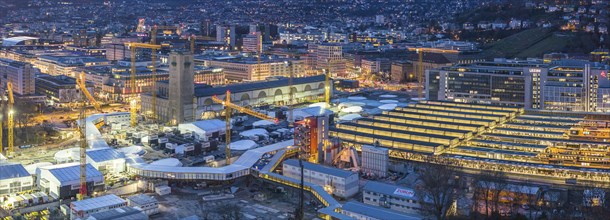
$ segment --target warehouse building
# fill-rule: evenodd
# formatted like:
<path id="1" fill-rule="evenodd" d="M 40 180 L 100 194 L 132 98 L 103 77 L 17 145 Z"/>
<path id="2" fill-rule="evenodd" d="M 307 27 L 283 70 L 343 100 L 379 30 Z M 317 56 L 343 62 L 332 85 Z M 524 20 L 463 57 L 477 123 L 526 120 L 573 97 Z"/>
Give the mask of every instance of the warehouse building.
<path id="1" fill-rule="evenodd" d="M 359 177 L 357 173 L 340 169 L 307 162 L 303 162 L 304 169 L 304 181 L 321 186 L 328 192 L 343 198 L 348 198 L 359 192 L 358 180 L 359 182 Z M 301 169 L 299 165 L 299 161 L 295 159 L 290 159 L 283 162 L 283 175 L 295 179 L 300 179 L 301 173 Z"/>
<path id="2" fill-rule="evenodd" d="M 389 184 L 373 181 L 368 181 L 363 189 L 363 199 L 362 201 L 366 204 L 390 209 L 406 213 L 414 214 L 418 213 L 421 207 L 418 200 L 415 195 L 415 190 L 407 188 Z"/>
<path id="3" fill-rule="evenodd" d="M 19 164 L 13 164 L 2 162 L 0 162 L 0 196 L 19 193 L 33 188 L 33 179 L 31 175 L 27 171 L 23 165 Z"/>
<path id="4" fill-rule="evenodd" d="M 71 220 L 79 218 L 82 219 L 86 219 L 93 214 L 127 206 L 127 201 L 113 194 L 112 194 L 86 199 L 70 203 L 70 218 Z"/>
<path id="5" fill-rule="evenodd" d="M 62 164 L 37 168 L 37 184 L 40 190 L 55 198 L 60 198 L 64 199 L 74 197 L 79 193 L 80 185 L 80 167 L 79 163 L 69 163 L 65 164 Z M 87 186 L 87 191 L 90 193 L 103 191 L 105 186 L 103 174 L 96 169 L 91 164 L 87 164 L 86 168 Z"/>

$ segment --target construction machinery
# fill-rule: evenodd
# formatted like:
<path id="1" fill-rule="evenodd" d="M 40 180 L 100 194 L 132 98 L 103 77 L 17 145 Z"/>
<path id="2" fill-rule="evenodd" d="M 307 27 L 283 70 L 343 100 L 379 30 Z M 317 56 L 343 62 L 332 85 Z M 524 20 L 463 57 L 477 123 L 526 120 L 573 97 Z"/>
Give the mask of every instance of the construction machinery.
<path id="1" fill-rule="evenodd" d="M 449 50 L 433 48 L 408 48 L 409 51 L 415 51 L 418 55 L 418 64 L 416 69 L 415 69 L 417 77 L 418 83 L 418 99 L 421 100 L 423 99 L 423 92 L 424 84 L 423 86 L 424 76 L 425 72 L 424 74 L 425 69 L 423 65 L 423 56 L 424 52 L 428 53 L 455 54 L 460 52 L 456 50 Z"/>
<path id="2" fill-rule="evenodd" d="M 82 100 L 82 104 L 79 115 L 79 124 L 77 128 L 81 138 L 79 146 L 80 148 L 80 186 L 79 193 L 76 199 L 81 200 L 87 195 L 86 174 L 86 150 L 87 146 L 86 133 L 86 109 L 87 105 L 86 101 L 88 100 L 91 105 L 93 106 L 96 111 L 101 111 L 100 105 L 90 93 L 86 88 L 86 84 L 85 73 L 83 72 L 77 76 L 76 81 L 77 86 L 81 92 L 84 96 Z"/>
<path id="3" fill-rule="evenodd" d="M 226 164 L 228 165 L 232 162 L 230 161 L 231 157 L 230 147 L 231 137 L 231 132 L 230 128 L 231 122 L 231 116 L 232 110 L 236 110 L 243 113 L 265 120 L 271 121 L 278 124 L 279 120 L 277 118 L 271 117 L 265 114 L 257 112 L 251 109 L 244 107 L 231 103 L 231 92 L 227 90 L 226 92 L 226 96 L 225 100 L 220 99 L 215 96 L 212 97 L 212 101 L 216 103 L 222 104 L 225 108 L 226 132 Z"/>
<path id="4" fill-rule="evenodd" d="M 12 157 L 14 150 L 14 104 L 13 87 L 11 81 L 7 82 L 8 105 L 8 109 L 7 128 L 7 157 Z M 1 153 L 1 148 L 0 151 Z"/>
<path id="5" fill-rule="evenodd" d="M 136 86 L 136 48 L 152 49 L 151 57 L 152 61 L 151 67 L 152 75 L 152 83 L 151 87 L 152 103 L 151 102 L 152 116 L 151 116 L 155 121 L 157 117 L 156 108 L 156 58 L 156 51 L 162 48 L 160 45 L 141 43 L 129 42 L 124 44 L 130 48 L 131 60 L 131 65 L 130 88 L 130 92 L 132 96 L 130 102 L 130 123 L 131 127 L 135 127 L 137 123 L 137 100 L 136 95 L 137 91 Z M 153 44 L 155 42 L 154 38 L 150 40 Z"/>

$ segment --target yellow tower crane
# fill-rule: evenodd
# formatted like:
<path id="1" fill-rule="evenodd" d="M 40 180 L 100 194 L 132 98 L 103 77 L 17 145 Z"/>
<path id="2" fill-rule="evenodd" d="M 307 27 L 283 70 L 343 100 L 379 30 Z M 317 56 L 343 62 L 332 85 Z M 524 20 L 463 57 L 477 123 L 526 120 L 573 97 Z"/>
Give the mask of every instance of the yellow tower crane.
<path id="1" fill-rule="evenodd" d="M 86 172 L 86 150 L 87 146 L 86 133 L 86 100 L 89 100 L 89 103 L 94 107 L 96 111 L 101 112 L 101 108 L 99 103 L 95 99 L 86 88 L 86 84 L 85 73 L 83 72 L 78 75 L 76 79 L 76 83 L 79 89 L 84 96 L 82 105 L 80 110 L 79 119 L 79 125 L 77 129 L 79 132 L 81 140 L 79 145 L 80 147 L 80 186 L 79 193 L 76 199 L 81 200 L 87 195 Z"/>
<path id="2" fill-rule="evenodd" d="M 456 50 L 451 50 L 432 48 L 408 48 L 409 51 L 415 51 L 418 55 L 418 65 L 416 69 L 415 69 L 418 82 L 418 96 L 419 100 L 422 100 L 423 96 L 423 92 L 424 84 L 423 86 L 424 76 L 425 72 L 424 74 L 425 69 L 423 65 L 423 52 L 430 53 L 451 54 L 455 54 L 460 52 Z"/>
<path id="3" fill-rule="evenodd" d="M 152 51 L 152 87 L 151 91 L 152 95 L 152 116 L 155 121 L 157 117 L 156 110 L 156 87 L 155 89 L 156 81 L 156 50 L 162 49 L 160 45 L 141 43 L 129 42 L 124 44 L 130 48 L 131 58 L 131 67 L 130 84 L 131 92 L 132 96 L 130 102 L 130 126 L 135 127 L 137 123 L 137 109 L 136 86 L 136 49 L 139 48 L 151 49 Z"/>
<path id="4" fill-rule="evenodd" d="M 225 100 L 220 99 L 215 96 L 212 97 L 212 101 L 221 104 L 225 107 L 226 133 L 226 164 L 228 165 L 232 162 L 230 161 L 231 157 L 230 147 L 231 137 L 231 132 L 230 128 L 231 122 L 231 112 L 233 109 L 246 114 L 265 120 L 271 121 L 277 124 L 279 120 L 277 118 L 271 117 L 265 114 L 257 112 L 251 109 L 247 108 L 231 103 L 231 95 L 230 91 L 227 91 Z"/>
<path id="5" fill-rule="evenodd" d="M 11 158 L 14 151 L 14 106 L 13 87 L 11 82 L 7 82 L 8 104 L 8 113 L 7 128 L 8 132 L 7 136 L 7 156 Z"/>
<path id="6" fill-rule="evenodd" d="M 196 37 L 193 33 L 189 38 L 190 44 L 190 49 L 192 54 L 195 54 L 195 41 Z"/>

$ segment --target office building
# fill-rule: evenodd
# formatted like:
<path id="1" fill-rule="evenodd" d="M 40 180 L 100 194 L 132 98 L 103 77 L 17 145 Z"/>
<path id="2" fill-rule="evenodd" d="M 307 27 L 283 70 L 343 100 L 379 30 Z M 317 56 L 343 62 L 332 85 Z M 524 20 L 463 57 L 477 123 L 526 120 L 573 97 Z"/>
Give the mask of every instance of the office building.
<path id="1" fill-rule="evenodd" d="M 13 88 L 13 93 L 20 96 L 33 95 L 35 92 L 35 77 L 39 72 L 39 70 L 35 68 L 29 63 L 21 62 L 8 59 L 0 59 L 0 77 L 6 76 L 6 80 L 12 84 Z M 3 77 L 1 81 L 4 81 Z"/>
<path id="2" fill-rule="evenodd" d="M 236 35 L 237 37 L 236 29 L 235 25 L 218 25 L 216 28 L 216 40 L 217 42 L 221 42 L 226 46 L 227 46 L 229 50 L 234 50 L 236 47 Z"/>
<path id="3" fill-rule="evenodd" d="M 382 148 L 369 145 L 362 145 L 362 161 L 361 170 L 364 174 L 377 177 L 382 177 L 380 178 L 386 177 L 388 170 L 389 152 L 387 148 Z"/>
<path id="4" fill-rule="evenodd" d="M 342 45 L 340 44 L 327 43 L 323 43 L 319 44 L 315 47 L 316 61 L 316 69 L 321 72 L 323 69 L 327 71 L 330 69 L 331 77 L 346 77 L 346 64 L 343 58 Z"/>
<path id="5" fill-rule="evenodd" d="M 76 79 L 74 78 L 62 75 L 57 76 L 53 76 L 44 74 L 41 74 L 36 77 L 36 90 L 35 90 L 37 94 L 45 95 L 48 99 L 46 101 L 48 105 L 59 106 L 67 106 L 72 103 L 80 101 L 85 98 L 81 93 L 80 90 L 76 84 Z M 92 94 L 94 93 L 93 85 L 87 83 L 86 87 L 88 91 Z"/>
<path id="6" fill-rule="evenodd" d="M 38 58 L 31 63 L 37 68 L 40 69 L 41 73 L 52 75 L 62 75 L 71 77 L 75 77 L 78 72 L 77 69 L 80 67 L 99 66 L 110 65 L 110 61 L 100 58 L 88 56 L 82 56 L 66 55 L 58 54 L 56 55 L 44 55 L 37 57 Z"/>
<path id="7" fill-rule="evenodd" d="M 73 220 L 78 218 L 82 219 L 86 219 L 93 214 L 103 212 L 110 210 L 127 206 L 127 201 L 113 194 L 112 194 L 86 199 L 70 203 L 70 219 Z"/>
<path id="8" fill-rule="evenodd" d="M 540 60 L 513 60 L 497 59 L 493 62 L 479 62 L 471 64 L 462 64 L 426 71 L 426 99 L 431 100 L 452 100 L 458 102 L 462 102 L 525 107 L 527 109 L 536 109 L 566 111 L 609 112 L 610 108 L 609 102 L 610 98 L 610 80 L 608 80 L 608 70 L 603 66 L 593 66 L 589 63 L 565 61 L 561 60 L 550 63 L 544 63 Z"/>
<path id="9" fill-rule="evenodd" d="M 310 183 L 322 186 L 328 192 L 339 197 L 348 198 L 357 193 L 359 189 L 358 185 L 359 177 L 357 173 L 340 169 L 307 162 L 303 160 L 304 172 L 304 181 Z M 295 159 L 290 159 L 283 162 L 283 175 L 295 179 L 300 179 L 301 173 L 301 169 L 299 165 L 299 161 Z"/>
<path id="10" fill-rule="evenodd" d="M 390 209 L 406 213 L 417 214 L 421 207 L 413 189 L 374 181 L 368 181 L 363 188 L 363 202 L 366 204 Z"/>
<path id="11" fill-rule="evenodd" d="M 247 52 L 258 53 L 262 52 L 262 36 L 261 32 L 251 32 L 251 33 L 243 37 L 243 42 L 242 51 Z"/>
<path id="12" fill-rule="evenodd" d="M 222 68 L 224 70 L 225 76 L 228 81 L 238 82 L 243 81 L 258 81 L 267 79 L 268 77 L 279 76 L 289 77 L 291 74 L 295 77 L 302 76 L 304 69 L 304 63 L 300 60 L 289 58 L 282 58 L 274 56 L 262 56 L 260 60 L 260 66 L 259 61 L 256 57 L 249 57 L 237 56 L 235 57 L 223 57 L 199 58 L 197 59 L 202 59 L 206 66 L 218 68 Z"/>
<path id="13" fill-rule="evenodd" d="M 0 196 L 3 196 L 11 194 L 16 194 L 25 191 L 33 189 L 33 179 L 22 164 L 11 164 L 3 162 L 0 166 Z"/>

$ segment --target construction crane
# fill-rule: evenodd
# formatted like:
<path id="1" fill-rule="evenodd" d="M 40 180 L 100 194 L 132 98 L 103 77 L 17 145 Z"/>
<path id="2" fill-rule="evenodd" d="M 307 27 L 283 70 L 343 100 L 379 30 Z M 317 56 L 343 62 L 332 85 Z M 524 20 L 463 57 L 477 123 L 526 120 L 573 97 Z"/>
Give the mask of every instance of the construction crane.
<path id="1" fill-rule="evenodd" d="M 86 150 L 87 146 L 86 133 L 86 100 L 89 100 L 89 103 L 99 112 L 101 112 L 101 108 L 99 103 L 95 99 L 86 88 L 86 84 L 85 73 L 83 72 L 78 75 L 76 79 L 76 83 L 81 92 L 85 97 L 82 104 L 79 115 L 79 125 L 77 129 L 79 132 L 81 140 L 79 145 L 80 149 L 80 186 L 79 193 L 76 199 L 81 200 L 87 195 L 86 174 Z"/>
<path id="2" fill-rule="evenodd" d="M 13 87 L 11 81 L 7 82 L 8 104 L 8 113 L 7 128 L 8 132 L 7 136 L 7 156 L 11 158 L 14 151 L 14 108 L 13 110 L 14 104 Z"/>
<path id="3" fill-rule="evenodd" d="M 327 108 L 330 108 L 330 84 L 331 64 L 332 60 L 330 59 L 327 60 L 328 66 L 328 70 L 326 71 L 325 78 L 325 101 Z"/>
<path id="4" fill-rule="evenodd" d="M 220 99 L 215 96 L 212 97 L 212 101 L 221 104 L 225 107 L 226 132 L 226 164 L 228 165 L 232 162 L 230 161 L 231 157 L 230 147 L 231 137 L 231 132 L 230 128 L 231 120 L 231 113 L 233 109 L 246 114 L 265 120 L 271 121 L 278 124 L 279 120 L 277 118 L 271 117 L 265 114 L 257 112 L 251 109 L 247 108 L 231 103 L 231 93 L 227 89 L 225 100 Z"/>
<path id="5" fill-rule="evenodd" d="M 456 54 L 460 52 L 456 50 L 451 50 L 432 48 L 408 48 L 409 51 L 415 51 L 418 55 L 418 67 L 414 70 L 416 70 L 416 75 L 418 82 L 418 100 L 422 100 L 423 98 L 423 89 L 424 85 L 423 84 L 424 78 L 423 55 L 424 52 L 431 53 L 452 54 Z"/>
<path id="6" fill-rule="evenodd" d="M 194 34 L 193 34 L 189 37 L 190 45 L 190 49 L 192 54 L 195 54 L 195 40 L 196 38 Z"/>
<path id="7" fill-rule="evenodd" d="M 131 92 L 133 96 L 130 101 L 130 123 L 131 127 L 135 127 L 137 123 L 137 110 L 136 87 L 136 49 L 139 48 L 151 49 L 152 51 L 151 55 L 152 61 L 152 69 L 151 67 L 152 75 L 152 83 L 151 87 L 152 99 L 152 103 L 151 107 L 153 120 L 156 120 L 157 116 L 156 111 L 156 57 L 156 50 L 162 49 L 160 45 L 141 43 L 129 42 L 124 44 L 130 48 L 131 56 L 131 71 L 130 84 Z"/>

